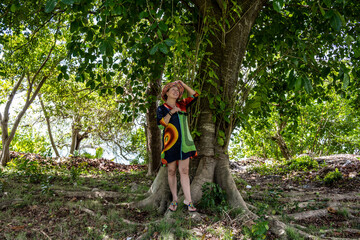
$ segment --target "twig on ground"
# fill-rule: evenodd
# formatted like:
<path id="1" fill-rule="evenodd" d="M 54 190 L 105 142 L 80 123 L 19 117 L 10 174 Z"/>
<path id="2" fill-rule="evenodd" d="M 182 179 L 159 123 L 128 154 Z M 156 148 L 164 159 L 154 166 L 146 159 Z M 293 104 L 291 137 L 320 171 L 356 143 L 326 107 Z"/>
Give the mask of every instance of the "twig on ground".
<path id="1" fill-rule="evenodd" d="M 44 234 L 47 238 L 51 240 L 51 238 L 42 230 L 39 231 Z"/>

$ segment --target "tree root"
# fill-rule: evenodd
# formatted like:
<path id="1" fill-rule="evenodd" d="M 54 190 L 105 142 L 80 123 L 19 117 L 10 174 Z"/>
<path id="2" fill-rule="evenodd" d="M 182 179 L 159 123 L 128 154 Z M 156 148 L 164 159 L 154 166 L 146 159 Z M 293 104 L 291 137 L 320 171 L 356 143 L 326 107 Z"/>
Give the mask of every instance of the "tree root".
<path id="1" fill-rule="evenodd" d="M 20 199 L 12 199 L 14 200 L 9 200 L 1 202 L 0 203 L 0 210 L 2 210 L 6 208 L 14 205 L 19 204 L 24 202 L 24 200 Z"/>
<path id="2" fill-rule="evenodd" d="M 79 210 L 84 212 L 94 217 L 98 217 L 98 215 L 93 211 L 89 209 L 79 205 L 77 205 L 73 203 L 68 203 L 67 205 L 72 208 L 79 209 Z M 146 223 L 140 223 L 134 222 L 124 218 L 121 218 L 121 220 L 125 223 L 130 225 L 143 226 L 148 226 L 148 225 L 160 222 L 163 219 L 155 220 L 157 221 L 153 221 Z M 100 218 L 100 219 L 105 220 L 107 220 L 107 218 L 105 215 L 101 215 Z"/>
<path id="3" fill-rule="evenodd" d="M 301 220 L 314 217 L 318 218 L 321 217 L 328 215 L 328 209 L 320 209 L 318 210 L 314 210 L 302 212 L 298 213 L 290 214 L 288 216 L 296 220 Z"/>
<path id="4" fill-rule="evenodd" d="M 345 201 L 353 201 L 360 200 L 360 195 L 359 197 L 358 192 L 352 192 L 345 194 L 322 194 L 321 197 L 315 192 L 312 194 L 301 194 L 299 197 L 299 194 L 294 194 L 293 197 L 290 196 L 277 199 L 281 202 L 287 202 L 285 203 L 292 202 L 306 202 L 312 200 L 326 200 L 334 202 Z M 251 197 L 254 198 L 255 196 L 255 199 L 259 198 L 259 200 L 263 200 L 267 197 L 259 194 L 255 195 L 255 194 Z"/>
<path id="5" fill-rule="evenodd" d="M 107 191 L 98 190 L 86 191 L 72 191 L 58 190 L 54 190 L 54 191 L 57 195 L 62 196 L 73 198 L 113 198 L 111 199 L 117 198 L 121 198 L 133 196 L 138 196 L 143 194 L 127 193 L 123 193 Z"/>

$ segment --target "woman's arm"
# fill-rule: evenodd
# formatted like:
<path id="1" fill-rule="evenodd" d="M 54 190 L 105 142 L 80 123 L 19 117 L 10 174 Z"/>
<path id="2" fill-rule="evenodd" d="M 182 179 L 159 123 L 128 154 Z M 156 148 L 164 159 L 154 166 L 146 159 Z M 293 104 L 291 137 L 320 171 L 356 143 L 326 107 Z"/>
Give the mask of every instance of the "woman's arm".
<path id="1" fill-rule="evenodd" d="M 181 111 L 180 108 L 176 107 L 174 107 L 168 114 L 164 116 L 164 121 L 166 124 L 166 125 L 168 124 L 170 120 L 172 115 L 179 111 Z"/>
<path id="2" fill-rule="evenodd" d="M 179 80 L 176 82 L 180 82 L 184 88 L 185 89 L 186 89 L 189 95 L 187 96 L 191 96 L 195 94 L 197 92 L 195 91 L 184 83 L 183 81 Z"/>

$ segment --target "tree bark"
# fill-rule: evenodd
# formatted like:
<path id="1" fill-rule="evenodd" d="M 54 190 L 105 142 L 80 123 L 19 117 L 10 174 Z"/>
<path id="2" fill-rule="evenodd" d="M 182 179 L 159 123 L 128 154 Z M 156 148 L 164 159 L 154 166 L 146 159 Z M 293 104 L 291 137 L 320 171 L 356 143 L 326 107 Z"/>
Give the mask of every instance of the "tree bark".
<path id="1" fill-rule="evenodd" d="M 156 100 L 160 94 L 161 79 L 160 77 L 155 81 L 149 83 L 147 94 L 149 96 L 153 99 L 150 103 L 150 105 L 146 113 L 146 139 L 148 154 L 148 160 L 149 158 L 148 167 L 148 171 L 147 175 L 155 175 L 160 167 L 161 157 L 161 133 L 159 128 L 157 125 L 156 116 L 156 112 L 158 105 Z"/>
<path id="2" fill-rule="evenodd" d="M 74 155 L 75 147 L 76 147 L 77 135 L 79 134 L 79 130 L 77 124 L 78 121 L 76 120 L 78 119 L 76 116 L 75 120 L 72 125 L 72 139 L 70 149 L 70 154 Z"/>
<path id="3" fill-rule="evenodd" d="M 280 133 L 279 132 L 275 134 L 277 135 L 271 137 L 272 140 L 276 142 L 284 158 L 287 159 L 287 160 L 292 158 L 292 156 L 289 150 L 285 141 Z"/>
<path id="4" fill-rule="evenodd" d="M 30 93 L 28 93 L 28 98 L 23 108 L 20 112 L 16 118 L 13 126 L 11 130 L 10 134 L 8 134 L 8 110 L 9 109 L 5 110 L 7 119 L 4 121 L 2 121 L 3 140 L 2 147 L 3 145 L 3 150 L 1 156 L 1 162 L 2 166 L 6 166 L 6 165 L 10 159 L 9 150 L 10 144 L 15 135 L 18 126 L 22 118 L 26 112 L 29 106 L 31 105 L 35 98 L 38 94 L 41 88 L 47 79 L 47 76 L 44 76 L 36 88 L 34 92 L 30 98 Z M 8 101 L 9 104 L 6 104 L 10 107 L 13 97 L 13 95 L 11 101 Z M 15 96 L 17 89 L 17 88 L 15 87 L 13 92 Z"/>
<path id="5" fill-rule="evenodd" d="M 162 56 L 162 58 L 159 62 L 152 64 L 152 76 L 147 89 L 146 94 L 149 100 L 149 106 L 146 113 L 146 140 L 149 160 L 148 165 L 148 171 L 147 175 L 155 175 L 159 169 L 161 162 L 161 142 L 162 144 L 161 136 L 161 132 L 158 126 L 157 127 L 156 113 L 158 105 L 157 101 L 160 97 L 161 89 L 161 81 L 165 65 L 166 56 Z"/>
<path id="6" fill-rule="evenodd" d="M 220 95 L 222 100 L 225 104 L 225 108 L 232 109 L 234 98 L 235 87 L 238 82 L 240 68 L 245 52 L 251 29 L 266 0 L 257 0 L 253 1 L 239 1 L 242 12 L 240 17 L 236 15 L 227 17 L 232 26 L 224 31 L 219 30 L 216 24 L 207 26 L 213 28 L 214 34 L 209 34 L 208 39 L 212 42 L 207 47 L 206 52 L 210 53 L 203 58 L 199 72 L 198 79 L 202 85 L 200 98 L 197 100 L 200 107 L 200 113 L 197 113 L 197 125 L 195 126 L 202 135 L 194 139 L 198 152 L 198 157 L 191 160 L 190 166 L 191 180 L 191 190 L 192 198 L 195 203 L 201 199 L 202 195 L 202 187 L 205 182 L 216 182 L 226 191 L 230 205 L 233 207 L 238 207 L 244 209 L 247 213 L 249 211 L 235 184 L 230 172 L 229 163 L 229 159 L 227 153 L 227 147 L 230 136 L 233 129 L 233 125 L 224 120 L 224 114 L 217 112 L 219 106 L 212 107 L 207 96 L 212 96 Z M 153 190 L 148 198 L 138 203 L 139 206 L 150 205 L 157 207 L 161 206 L 165 201 L 169 201 L 168 187 L 166 175 L 162 168 L 152 186 Z M 193 1 L 202 16 L 202 19 L 220 19 L 223 13 L 222 8 L 217 2 L 206 0 Z M 220 146 L 217 140 L 220 131 L 226 133 L 223 147 Z M 214 71 L 217 77 L 209 77 L 209 71 Z M 160 181 L 163 187 L 158 187 Z M 218 86 L 214 87 L 213 81 Z M 213 117 L 216 117 L 215 122 Z"/>
<path id="7" fill-rule="evenodd" d="M 278 128 L 276 134 L 270 138 L 276 142 L 284 158 L 287 159 L 287 160 L 292 158 L 292 156 L 289 149 L 288 148 L 286 143 L 281 134 L 282 130 L 283 131 L 287 124 L 288 117 L 286 118 L 281 120 L 277 127 Z"/>
<path id="8" fill-rule="evenodd" d="M 70 150 L 70 154 L 74 155 L 75 151 L 79 152 L 80 148 L 80 144 L 82 140 L 89 137 L 89 134 L 91 130 L 89 127 L 82 135 L 80 132 L 82 128 L 82 126 L 80 122 L 80 117 L 78 116 L 76 116 L 74 121 L 72 125 L 72 138 Z"/>
<path id="9" fill-rule="evenodd" d="M 51 128 L 49 115 L 47 113 L 43 102 L 40 96 L 40 94 L 38 97 L 42 108 L 47 125 L 48 132 L 50 141 L 53 149 L 57 157 L 60 157 L 59 153 L 55 144 L 52 134 Z"/>
<path id="10" fill-rule="evenodd" d="M 5 107 L 3 117 L 0 113 L 1 128 L 2 130 L 2 151 L 0 157 L 1 162 L 2 166 L 6 166 L 7 162 L 9 162 L 10 158 L 10 152 L 9 148 L 11 140 L 9 138 L 8 125 L 9 117 L 9 113 L 10 107 L 17 91 L 21 84 L 25 76 L 25 71 L 15 85 L 12 91 L 9 96 L 8 100 Z"/>
<path id="11" fill-rule="evenodd" d="M 57 40 L 55 40 L 54 44 L 49 51 L 47 56 L 37 71 L 32 78 L 32 80 L 29 79 L 29 86 L 27 94 L 27 98 L 24 106 L 16 118 L 13 126 L 9 135 L 8 134 L 8 123 L 9 109 L 13 99 L 24 78 L 26 73 L 24 72 L 15 86 L 10 95 L 5 108 L 3 120 L 1 117 L 2 133 L 6 136 L 2 135 L 3 144 L 3 149 L 0 160 L 2 166 L 6 166 L 6 165 L 10 159 L 9 150 L 10 144 L 15 135 L 18 126 L 23 116 L 38 94 L 43 85 L 46 81 L 48 77 L 47 75 L 43 76 L 39 83 L 36 87 L 34 92 L 32 92 L 33 85 L 37 77 L 45 66 L 48 61 L 55 46 Z M 53 67 L 57 64 L 55 64 L 51 67 Z M 3 130 L 6 129 L 6 131 Z M 52 68 L 50 71 L 51 72 Z"/>

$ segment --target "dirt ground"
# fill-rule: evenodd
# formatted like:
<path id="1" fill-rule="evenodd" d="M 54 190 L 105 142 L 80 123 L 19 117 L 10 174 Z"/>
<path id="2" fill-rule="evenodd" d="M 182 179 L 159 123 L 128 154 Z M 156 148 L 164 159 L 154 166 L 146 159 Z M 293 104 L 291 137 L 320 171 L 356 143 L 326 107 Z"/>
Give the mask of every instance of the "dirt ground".
<path id="1" fill-rule="evenodd" d="M 322 166 L 317 171 L 303 172 L 295 172 L 285 175 L 261 175 L 257 173 L 249 171 L 252 166 L 262 164 L 270 160 L 254 159 L 248 159 L 230 164 L 235 175 L 244 180 L 239 186 L 242 190 L 242 194 L 246 201 L 252 203 L 261 203 L 270 205 L 274 215 L 279 214 L 278 217 L 285 220 L 297 228 L 307 232 L 322 239 L 360 239 L 360 156 L 345 154 L 314 158 Z M 322 180 L 327 173 L 335 170 L 337 168 L 342 174 L 343 178 L 330 185 L 325 184 Z"/>
<path id="2" fill-rule="evenodd" d="M 287 239 L 360 239 L 360 156 L 350 155 L 338 155 L 316 158 L 321 167 L 315 171 L 293 171 L 283 175 L 271 174 L 261 175 L 252 171 L 252 167 L 272 161 L 252 158 L 230 163 L 235 181 L 250 210 L 257 214 L 263 220 L 256 223 L 244 219 L 231 212 L 214 213 L 208 209 L 198 208 L 198 214 L 192 215 L 180 208 L 171 218 L 164 218 L 164 214 L 159 213 L 151 209 L 142 209 L 130 208 L 127 203 L 143 199 L 154 178 L 146 176 L 146 167 L 139 165 L 119 165 L 104 159 L 99 160 L 79 158 L 68 159 L 46 160 L 37 155 L 13 153 L 15 157 L 23 156 L 32 161 L 37 161 L 46 174 L 40 174 L 42 180 L 31 182 L 32 176 L 40 173 L 28 171 L 31 165 L 22 168 L 18 165 L 18 170 L 0 174 L 0 239 L 162 239 L 221 239 L 251 239 L 243 230 L 245 225 L 256 232 L 253 226 L 266 226 L 268 217 L 273 217 L 285 223 L 296 232 Z M 326 185 L 321 179 L 336 168 L 341 172 L 343 178 L 330 185 Z M 265 230 L 266 239 L 277 239 L 273 232 Z M 77 173 L 77 169 L 83 170 Z"/>

